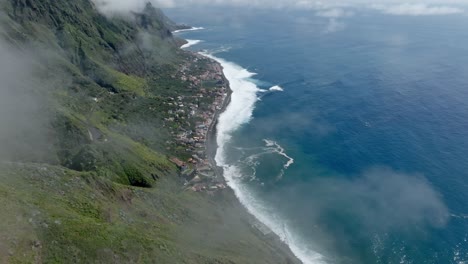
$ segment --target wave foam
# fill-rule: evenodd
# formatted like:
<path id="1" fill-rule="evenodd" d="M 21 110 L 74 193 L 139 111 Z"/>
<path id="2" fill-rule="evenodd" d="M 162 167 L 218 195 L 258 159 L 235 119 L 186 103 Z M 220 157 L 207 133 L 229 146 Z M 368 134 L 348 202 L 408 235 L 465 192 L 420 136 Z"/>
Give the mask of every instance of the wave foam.
<path id="1" fill-rule="evenodd" d="M 264 141 L 267 147 L 275 147 L 275 149 L 274 151 L 282 156 L 283 156 L 288 159 L 288 162 L 284 165 L 284 169 L 286 169 L 291 165 L 294 163 L 294 159 L 287 155 L 285 152 L 284 148 L 274 141 L 266 139 L 264 139 Z"/>
<path id="2" fill-rule="evenodd" d="M 202 42 L 201 40 L 196 40 L 186 39 L 187 43 L 183 45 L 179 48 L 184 49 L 185 49 L 198 44 Z"/>
<path id="3" fill-rule="evenodd" d="M 229 81 L 232 92 L 230 103 L 224 112 L 219 117 L 217 128 L 217 136 L 218 150 L 215 158 L 216 164 L 224 168 L 224 176 L 228 184 L 234 191 L 237 197 L 247 210 L 276 234 L 288 245 L 293 253 L 305 264 L 319 264 L 326 263 L 323 256 L 309 248 L 307 243 L 291 230 L 272 208 L 261 201 L 253 192 L 249 191 L 248 186 L 242 183 L 242 173 L 239 167 L 227 162 L 226 147 L 232 137 L 232 133 L 251 120 L 255 104 L 258 100 L 257 93 L 261 91 L 250 79 L 255 73 L 250 72 L 236 64 L 227 61 L 205 52 L 201 52 L 201 54 L 217 61 L 222 65 L 224 74 Z M 289 161 L 285 165 L 286 169 L 295 161 L 285 153 L 283 148 L 273 141 L 266 140 L 265 143 L 270 147 L 274 147 L 279 154 L 287 157 Z"/>
<path id="4" fill-rule="evenodd" d="M 190 31 L 196 31 L 206 29 L 202 27 L 192 27 L 188 29 L 186 29 L 176 30 L 171 33 L 175 34 L 173 33 L 178 33 Z"/>
<path id="5" fill-rule="evenodd" d="M 283 88 L 277 85 L 274 86 L 270 88 L 269 87 L 269 91 L 284 91 Z"/>
<path id="6" fill-rule="evenodd" d="M 271 140 L 266 139 L 262 140 L 265 142 L 266 146 L 270 148 L 270 152 L 271 151 L 280 155 L 284 157 L 288 160 L 283 167 L 283 168 L 277 178 L 277 181 L 281 180 L 283 177 L 286 170 L 293 164 L 294 164 L 294 159 L 286 154 L 286 153 L 283 147 L 281 146 L 276 142 Z"/>

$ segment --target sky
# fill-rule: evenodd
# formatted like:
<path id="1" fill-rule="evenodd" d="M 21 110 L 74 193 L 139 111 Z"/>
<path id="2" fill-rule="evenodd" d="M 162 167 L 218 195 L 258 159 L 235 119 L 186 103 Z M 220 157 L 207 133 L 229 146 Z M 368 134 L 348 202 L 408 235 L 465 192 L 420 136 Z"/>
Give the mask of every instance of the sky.
<path id="1" fill-rule="evenodd" d="M 382 13 L 393 15 L 408 15 L 412 16 L 435 15 L 447 15 L 465 13 L 468 9 L 468 0 L 421 0 L 419 1 L 403 0 L 307 0 L 93 0 L 101 11 L 108 14 L 123 13 L 130 11 L 140 11 L 148 1 L 152 2 L 154 6 L 165 8 L 171 8 L 193 6 L 216 5 L 241 6 L 264 8 L 292 8 L 318 10 L 322 12 L 330 11 L 328 17 L 332 16 L 334 17 L 349 16 L 348 12 L 341 9 L 358 8 L 363 8 L 376 10 Z M 340 11 L 332 11 L 334 8 L 341 8 Z"/>

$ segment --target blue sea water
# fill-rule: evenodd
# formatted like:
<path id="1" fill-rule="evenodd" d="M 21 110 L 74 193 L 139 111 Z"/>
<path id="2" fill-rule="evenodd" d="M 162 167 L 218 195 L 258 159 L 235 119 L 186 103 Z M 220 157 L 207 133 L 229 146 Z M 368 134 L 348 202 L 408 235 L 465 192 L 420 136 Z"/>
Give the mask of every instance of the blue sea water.
<path id="1" fill-rule="evenodd" d="M 233 101 L 218 123 L 218 163 L 225 168 L 225 176 L 246 208 L 279 235 L 304 263 L 468 263 L 468 32 L 466 28 L 468 17 L 464 15 L 436 16 L 394 16 L 356 9 L 353 16 L 331 19 L 314 15 L 313 11 L 238 9 L 170 9 L 166 11 L 174 20 L 205 28 L 201 30 L 176 33 L 182 38 L 201 41 L 187 49 L 201 51 L 222 63 L 233 90 Z"/>

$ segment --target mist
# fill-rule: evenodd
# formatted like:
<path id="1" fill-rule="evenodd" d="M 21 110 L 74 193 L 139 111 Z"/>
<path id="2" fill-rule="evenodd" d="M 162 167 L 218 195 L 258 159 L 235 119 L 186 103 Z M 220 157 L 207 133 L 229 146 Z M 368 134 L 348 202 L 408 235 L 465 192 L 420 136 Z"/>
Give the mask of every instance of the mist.
<path id="1" fill-rule="evenodd" d="M 41 161 L 51 156 L 52 146 L 52 136 L 49 129 L 51 119 L 46 109 L 47 103 L 43 85 L 36 76 L 35 70 L 37 65 L 33 57 L 32 53 L 14 48 L 4 41 L 0 39 L 0 81 L 0 160 L 17 161 L 31 161 L 36 162 Z"/>
<path id="2" fill-rule="evenodd" d="M 328 252 L 332 254 L 338 251 L 346 254 L 351 244 L 357 244 L 360 238 L 367 242 L 371 236 L 381 237 L 397 233 L 403 236 L 412 237 L 424 236 L 428 230 L 435 228 L 443 228 L 449 221 L 449 211 L 445 204 L 442 196 L 423 175 L 399 172 L 386 167 L 372 167 L 358 175 L 342 177 L 335 175 L 307 178 L 311 180 L 279 188 L 275 190 L 270 198 L 290 220 L 286 223 L 295 233 L 302 234 L 307 237 L 306 241 L 315 241 L 314 248 L 321 248 L 320 252 Z M 287 203 L 291 201 L 302 201 L 304 202 Z"/>
<path id="3" fill-rule="evenodd" d="M 380 168 L 376 167 L 368 170 L 353 179 L 329 178 L 314 179 L 309 186 L 314 189 L 313 196 L 322 197 L 315 202 L 312 211 L 317 210 L 324 213 L 339 209 L 341 213 L 348 215 L 356 219 L 366 228 L 376 230 L 387 230 L 395 228 L 410 229 L 417 226 L 428 226 L 441 227 L 446 223 L 449 215 L 440 195 L 422 175 L 401 173 L 387 168 Z"/>
<path id="4" fill-rule="evenodd" d="M 468 5 L 468 0 L 425 0 L 419 1 L 385 0 L 374 1 L 366 0 L 330 0 L 326 1 L 314 0 L 280 0 L 276 1 L 268 0 L 173 0 L 92 0 L 100 11 L 106 14 L 122 14 L 141 11 L 148 2 L 159 8 L 209 7 L 216 6 L 252 7 L 269 9 L 274 8 L 298 9 L 323 10 L 332 9 L 337 7 L 354 8 L 363 8 L 376 10 L 391 15 L 444 15 L 461 13 L 465 12 L 464 6 Z"/>

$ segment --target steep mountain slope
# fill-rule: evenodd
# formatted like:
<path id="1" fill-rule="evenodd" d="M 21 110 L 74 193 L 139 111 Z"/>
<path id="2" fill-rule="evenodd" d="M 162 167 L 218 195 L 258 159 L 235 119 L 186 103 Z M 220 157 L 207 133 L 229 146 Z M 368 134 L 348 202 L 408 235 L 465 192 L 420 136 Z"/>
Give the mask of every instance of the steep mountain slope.
<path id="1" fill-rule="evenodd" d="M 181 67 L 187 67 L 191 74 L 200 74 L 211 62 L 206 59 L 196 59 L 178 48 L 183 41 L 172 37 L 171 30 L 178 27 L 150 4 L 143 12 L 124 17 L 106 17 L 100 14 L 89 0 L 60 1 L 50 0 L 1 0 L 0 27 L 0 177 L 0 263 L 283 263 L 295 261 L 290 252 L 273 240 L 255 232 L 250 219 L 228 190 L 210 195 L 185 191 L 177 167 L 168 160 L 169 156 L 188 157 L 190 153 L 174 141 L 175 132 L 195 127 L 194 120 L 180 118 L 168 123 L 168 114 L 179 107 L 171 103 L 178 96 L 192 97 L 198 90 L 179 77 Z M 212 99 L 206 98 L 198 104 L 210 106 Z"/>

